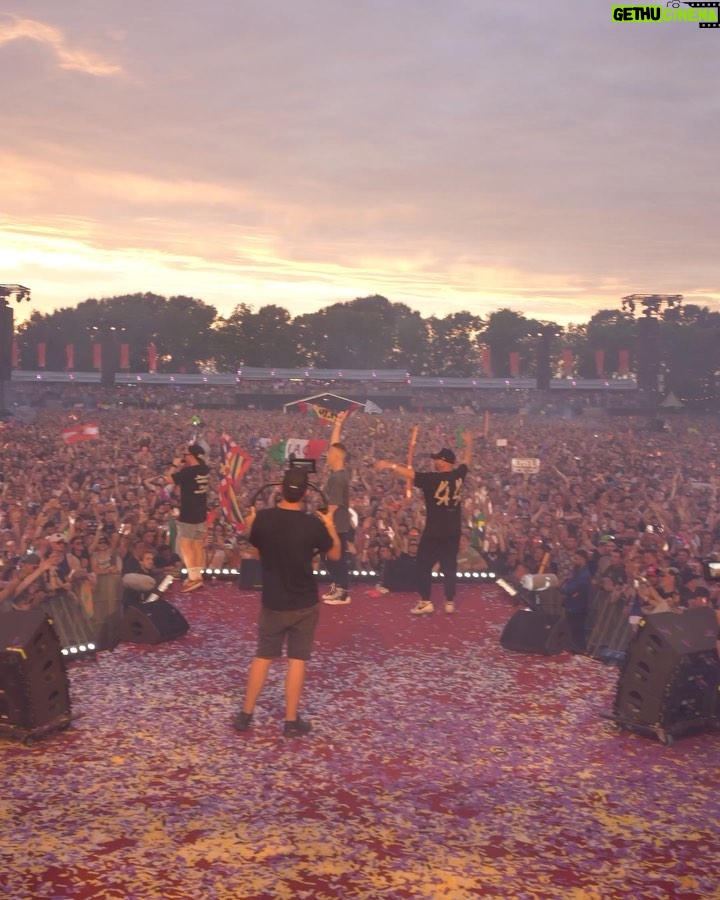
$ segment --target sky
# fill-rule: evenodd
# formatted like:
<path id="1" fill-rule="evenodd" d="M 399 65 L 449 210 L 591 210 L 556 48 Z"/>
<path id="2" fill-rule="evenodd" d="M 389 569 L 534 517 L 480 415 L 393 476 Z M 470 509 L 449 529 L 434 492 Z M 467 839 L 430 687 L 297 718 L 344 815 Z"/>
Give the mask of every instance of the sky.
<path id="1" fill-rule="evenodd" d="M 0 5 L 0 283 L 29 286 L 32 302 L 14 306 L 16 320 L 96 298 L 143 292 L 198 297 L 228 317 L 237 304 L 283 306 L 294 316 L 375 293 L 408 305 L 425 317 L 465 310 L 484 316 L 501 307 L 562 324 L 587 322 L 597 310 L 618 308 L 624 295 L 636 293 L 683 294 L 685 301 L 720 310 L 716 239 L 720 217 L 720 31 L 689 22 L 614 22 L 610 0 L 214 0 L 4 0 Z"/>

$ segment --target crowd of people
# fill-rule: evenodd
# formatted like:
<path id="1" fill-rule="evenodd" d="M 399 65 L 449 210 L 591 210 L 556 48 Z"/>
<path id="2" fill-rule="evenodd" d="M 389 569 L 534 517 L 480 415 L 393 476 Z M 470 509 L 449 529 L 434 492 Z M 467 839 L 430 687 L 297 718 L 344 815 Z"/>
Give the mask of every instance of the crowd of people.
<path id="1" fill-rule="evenodd" d="M 407 470 L 432 470 L 431 455 L 446 447 L 461 456 L 465 432 L 474 434 L 474 450 L 461 495 L 459 571 L 492 572 L 519 586 L 527 575 L 553 573 L 570 615 L 580 616 L 575 635 L 578 650 L 592 625 L 596 597 L 619 604 L 631 624 L 652 611 L 678 611 L 696 605 L 720 606 L 720 519 L 717 512 L 719 421 L 677 413 L 664 428 L 650 427 L 648 417 L 583 416 L 565 419 L 528 413 L 424 412 L 408 409 L 373 415 L 357 410 L 343 422 L 342 455 L 321 456 L 312 479 L 325 488 L 334 471 L 345 471 L 349 522 L 341 529 L 344 569 L 377 572 L 377 590 L 382 591 L 383 571 L 393 559 L 414 559 L 427 521 L 424 494 L 408 485 Z M 32 422 L 10 420 L 0 434 L 0 545 L 3 567 L 0 577 L 1 607 L 32 608 L 59 590 L 68 592 L 96 625 L 122 587 L 123 573 L 139 565 L 157 581 L 166 573 L 179 573 L 184 561 L 177 533 L 179 493 L 167 473 L 191 444 L 202 447 L 209 470 L 206 495 L 208 518 L 202 560 L 193 562 L 193 581 L 199 568 L 235 567 L 256 553 L 245 530 L 236 530 L 223 516 L 219 492 L 220 437 L 227 432 L 252 459 L 237 493 L 241 510 L 247 516 L 252 495 L 265 484 L 281 480 L 286 466 L 267 451 L 285 439 L 331 439 L 333 426 L 306 413 L 214 409 L 179 403 L 171 387 L 166 389 L 167 404 L 151 409 L 110 404 L 89 414 L 84 408 L 38 409 Z M 92 418 L 98 434 L 77 443 L 64 440 L 64 429 Z M 567 587 L 582 574 L 579 597 Z M 409 459 L 410 435 L 417 425 L 417 442 Z M 271 491 L 258 500 L 259 507 L 274 503 Z M 344 602 L 354 587 L 340 584 Z M 389 466 L 376 468 L 377 460 L 389 460 Z"/>
<path id="2" fill-rule="evenodd" d="M 481 378 L 473 388 L 418 385 L 411 380 L 393 381 L 342 379 L 333 381 L 308 379 L 256 378 L 250 379 L 239 376 L 230 384 L 213 384 L 196 375 L 200 382 L 185 383 L 181 376 L 170 384 L 132 381 L 106 386 L 97 382 L 41 380 L 12 383 L 12 394 L 15 404 L 27 408 L 71 408 L 78 406 L 90 408 L 124 406 L 163 410 L 170 405 L 210 408 L 217 407 L 251 409 L 255 406 L 260 409 L 280 408 L 284 404 L 296 402 L 300 398 L 327 392 L 386 404 L 394 408 L 402 407 L 416 411 L 453 408 L 510 410 L 538 406 L 557 411 L 575 410 L 580 413 L 584 410 L 598 408 L 636 409 L 647 406 L 647 397 L 627 382 L 613 382 L 603 389 L 578 387 L 574 381 L 566 382 L 566 389 L 555 391 L 552 398 L 508 380 L 503 388 L 485 388 Z"/>

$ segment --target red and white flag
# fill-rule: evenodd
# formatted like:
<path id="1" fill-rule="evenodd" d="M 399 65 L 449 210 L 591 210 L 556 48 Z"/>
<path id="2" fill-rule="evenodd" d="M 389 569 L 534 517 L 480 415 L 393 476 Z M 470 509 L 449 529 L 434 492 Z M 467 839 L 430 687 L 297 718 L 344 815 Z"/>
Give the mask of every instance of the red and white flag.
<path id="1" fill-rule="evenodd" d="M 83 441 L 94 440 L 99 439 L 99 426 L 96 424 L 76 424 L 63 429 L 62 435 L 64 442 L 71 444 Z"/>

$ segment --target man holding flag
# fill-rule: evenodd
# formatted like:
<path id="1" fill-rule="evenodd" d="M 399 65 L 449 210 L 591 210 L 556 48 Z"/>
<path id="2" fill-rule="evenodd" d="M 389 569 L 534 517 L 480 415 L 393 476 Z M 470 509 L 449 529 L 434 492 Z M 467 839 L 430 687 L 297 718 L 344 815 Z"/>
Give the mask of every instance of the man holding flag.
<path id="1" fill-rule="evenodd" d="M 351 602 L 349 591 L 349 576 L 346 555 L 351 526 L 349 511 L 349 479 L 345 466 L 347 450 L 344 444 L 340 442 L 342 426 L 349 412 L 344 410 L 337 413 L 330 441 L 330 447 L 327 454 L 327 463 L 331 471 L 326 487 L 328 503 L 328 511 L 332 518 L 341 543 L 341 553 L 337 560 L 327 559 L 327 567 L 333 582 L 329 591 L 322 596 L 325 603 L 331 605 L 345 605 Z"/>

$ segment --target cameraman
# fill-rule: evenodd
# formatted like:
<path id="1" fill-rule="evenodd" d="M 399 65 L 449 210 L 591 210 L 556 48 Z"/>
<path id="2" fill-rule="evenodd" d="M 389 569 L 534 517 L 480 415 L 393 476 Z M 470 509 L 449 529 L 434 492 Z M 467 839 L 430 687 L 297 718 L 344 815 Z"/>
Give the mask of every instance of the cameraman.
<path id="1" fill-rule="evenodd" d="M 249 730 L 255 705 L 264 685 L 272 660 L 281 655 L 283 643 L 287 642 L 286 717 L 283 733 L 286 737 L 301 736 L 311 731 L 311 724 L 298 716 L 298 706 L 319 615 L 318 588 L 311 564 L 317 552 L 326 553 L 329 559 L 336 560 L 340 557 L 342 542 L 335 528 L 332 512 L 318 512 L 318 518 L 303 511 L 303 501 L 308 485 L 307 471 L 301 468 L 291 468 L 285 472 L 282 484 L 282 498 L 274 507 L 260 510 L 256 515 L 254 506 L 246 521 L 250 543 L 259 550 L 262 569 L 262 603 L 259 621 L 257 650 L 250 667 L 243 708 L 234 716 L 233 725 L 239 731 Z"/>

